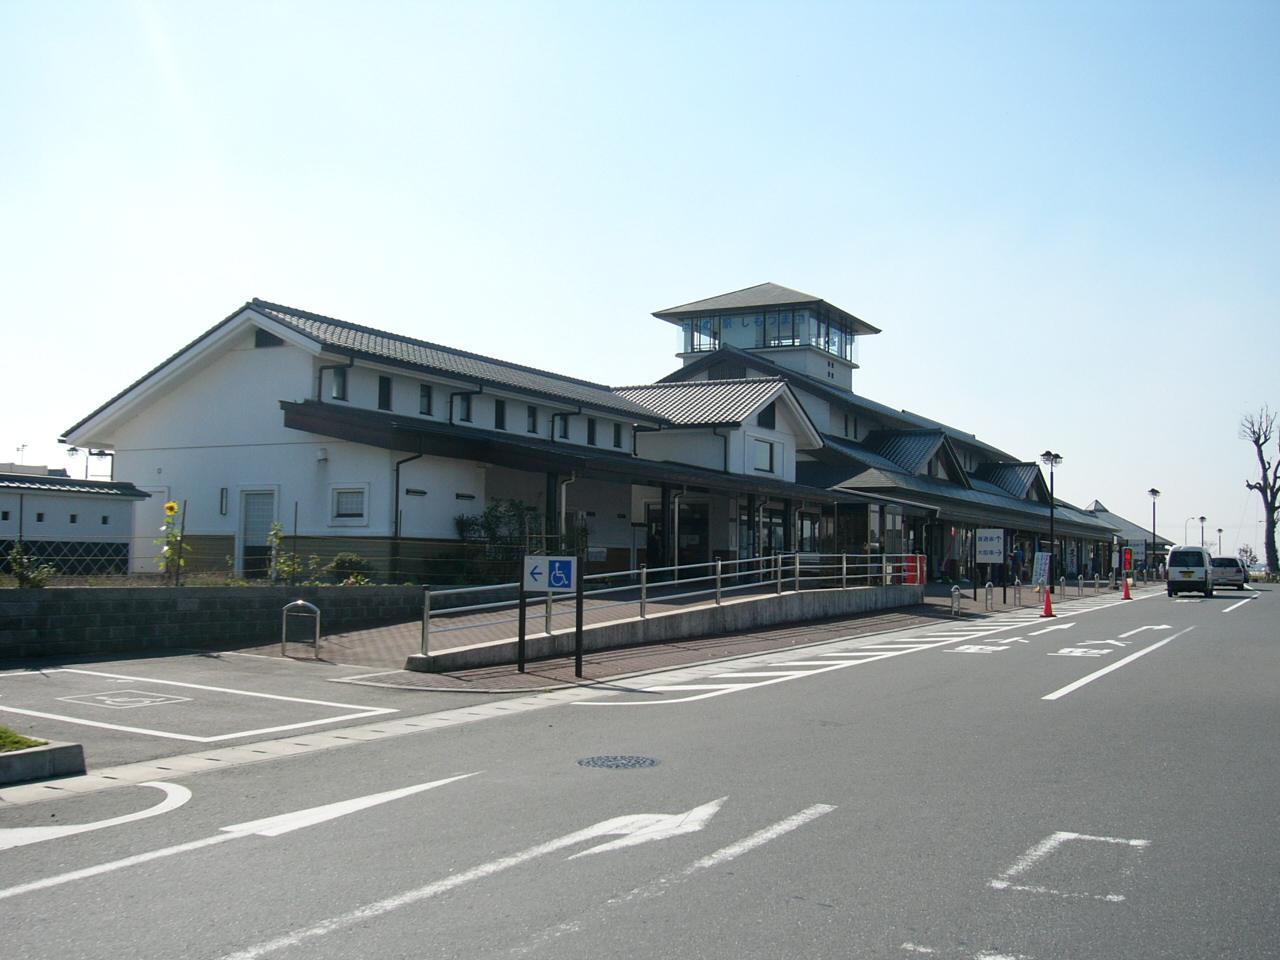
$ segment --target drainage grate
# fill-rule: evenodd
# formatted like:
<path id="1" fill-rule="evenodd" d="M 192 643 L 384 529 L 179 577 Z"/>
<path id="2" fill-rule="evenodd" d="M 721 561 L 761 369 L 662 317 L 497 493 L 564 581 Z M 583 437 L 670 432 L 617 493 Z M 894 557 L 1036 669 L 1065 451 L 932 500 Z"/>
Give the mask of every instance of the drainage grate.
<path id="1" fill-rule="evenodd" d="M 576 763 L 585 767 L 607 769 L 629 769 L 649 767 L 659 764 L 657 759 L 637 756 L 598 756 L 581 759 Z"/>

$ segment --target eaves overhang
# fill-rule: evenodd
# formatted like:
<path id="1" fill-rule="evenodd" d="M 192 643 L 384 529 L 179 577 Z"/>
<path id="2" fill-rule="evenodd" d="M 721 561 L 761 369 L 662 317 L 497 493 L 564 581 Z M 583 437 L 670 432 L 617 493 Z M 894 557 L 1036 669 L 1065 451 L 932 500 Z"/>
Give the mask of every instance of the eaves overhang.
<path id="1" fill-rule="evenodd" d="M 565 474 L 572 472 L 583 478 L 640 485 L 680 485 L 695 489 L 829 503 L 865 503 L 869 500 L 859 494 L 824 489 L 663 461 L 653 461 L 613 452 L 516 434 L 497 436 L 493 431 L 310 400 L 280 402 L 286 428 L 384 449 L 486 463 L 529 472 Z"/>

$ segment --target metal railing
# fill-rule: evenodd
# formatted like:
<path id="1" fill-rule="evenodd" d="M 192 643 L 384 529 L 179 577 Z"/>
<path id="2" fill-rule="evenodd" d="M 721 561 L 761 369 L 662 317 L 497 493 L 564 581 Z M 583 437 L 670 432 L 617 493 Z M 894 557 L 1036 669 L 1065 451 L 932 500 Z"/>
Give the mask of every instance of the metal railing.
<path id="1" fill-rule="evenodd" d="M 647 619 L 655 605 L 688 606 L 702 602 L 718 606 L 737 597 L 819 589 L 837 589 L 925 582 L 926 558 L 913 555 L 832 555 L 799 553 L 738 560 L 718 558 L 712 562 L 656 568 L 642 566 L 637 569 L 583 576 L 584 614 L 590 621 L 601 622 L 605 611 L 615 610 L 619 619 Z M 421 635 L 421 654 L 430 656 L 433 637 L 469 630 L 477 634 L 467 639 L 480 644 L 508 639 L 503 628 L 518 623 L 517 603 L 511 599 L 439 608 L 438 601 L 445 597 L 519 589 L 518 583 L 438 590 L 425 586 Z M 548 593 L 537 598 L 543 603 L 543 633 L 553 634 L 557 618 L 574 616 L 574 596 Z"/>

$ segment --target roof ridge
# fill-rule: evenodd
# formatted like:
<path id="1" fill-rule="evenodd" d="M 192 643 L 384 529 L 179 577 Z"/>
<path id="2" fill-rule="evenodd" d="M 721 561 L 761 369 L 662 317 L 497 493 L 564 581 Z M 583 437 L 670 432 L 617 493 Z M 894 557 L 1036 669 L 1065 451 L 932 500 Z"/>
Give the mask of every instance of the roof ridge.
<path id="1" fill-rule="evenodd" d="M 565 382 L 607 391 L 614 389 L 608 385 L 472 352 L 388 331 L 318 314 L 303 310 L 254 298 L 252 303 L 301 317 L 397 341 L 444 352 L 452 355 L 499 365 Z"/>
<path id="2" fill-rule="evenodd" d="M 646 389 L 659 389 L 683 387 L 733 384 L 786 383 L 785 377 L 773 376 L 772 377 L 732 378 L 717 380 L 693 380 L 621 386 L 610 388 L 616 392 L 625 390 Z"/>

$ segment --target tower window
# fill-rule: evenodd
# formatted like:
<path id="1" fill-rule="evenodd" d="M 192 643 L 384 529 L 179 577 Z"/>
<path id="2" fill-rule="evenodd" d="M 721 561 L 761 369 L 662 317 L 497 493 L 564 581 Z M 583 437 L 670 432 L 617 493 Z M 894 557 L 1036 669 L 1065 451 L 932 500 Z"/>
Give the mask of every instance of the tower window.
<path id="1" fill-rule="evenodd" d="M 498 430 L 506 430 L 506 405 L 504 400 L 500 399 L 495 399 L 494 404 L 494 427 Z"/>
<path id="2" fill-rule="evenodd" d="M 526 429 L 528 433 L 538 433 L 538 411 L 537 407 L 533 405 L 528 405 L 527 410 Z"/>
<path id="3" fill-rule="evenodd" d="M 332 394 L 332 400 L 348 401 L 348 368 L 344 367 L 337 367 L 332 370 L 333 377 Z"/>
<path id="4" fill-rule="evenodd" d="M 587 444 L 595 446 L 597 442 L 597 421 L 593 418 L 588 418 L 586 422 L 587 424 Z"/>
<path id="5" fill-rule="evenodd" d="M 757 425 L 762 428 L 767 429 L 776 429 L 776 402 L 772 402 L 757 414 Z"/>
<path id="6" fill-rule="evenodd" d="M 284 341 L 279 337 L 261 328 L 255 328 L 255 348 L 277 347 L 283 345 Z"/>
<path id="7" fill-rule="evenodd" d="M 431 416 L 433 412 L 433 390 L 431 384 L 420 384 L 419 411 L 420 415 Z"/>
<path id="8" fill-rule="evenodd" d="M 613 426 L 613 446 L 616 448 L 622 448 L 622 425 L 615 423 Z"/>
<path id="9" fill-rule="evenodd" d="M 464 422 L 471 422 L 472 418 L 472 396 L 469 394 L 463 394 L 458 396 L 459 407 L 458 420 Z"/>
<path id="10" fill-rule="evenodd" d="M 378 409 L 388 411 L 392 410 L 392 381 L 390 377 L 386 376 L 379 376 L 378 381 Z"/>
<path id="11" fill-rule="evenodd" d="M 568 439 L 570 435 L 569 432 L 569 414 L 560 414 L 560 424 L 559 437 L 563 439 Z"/>

